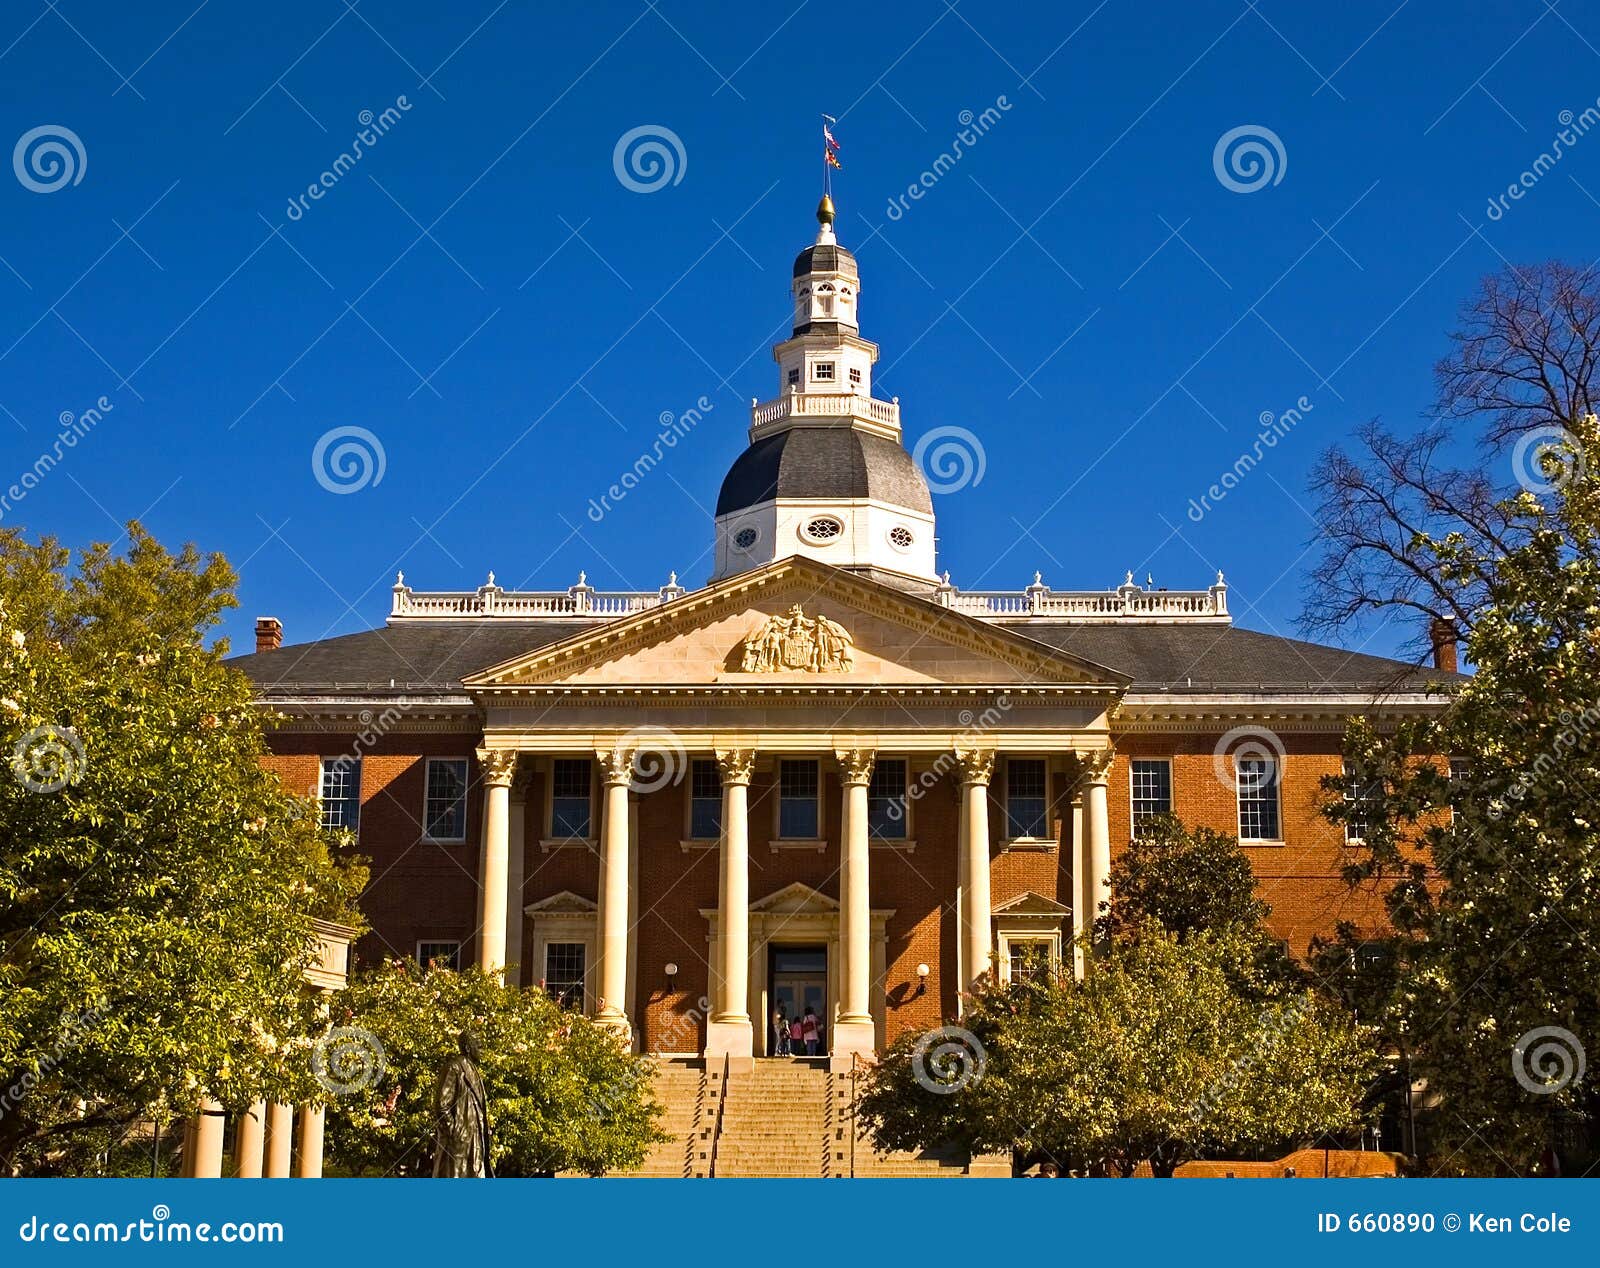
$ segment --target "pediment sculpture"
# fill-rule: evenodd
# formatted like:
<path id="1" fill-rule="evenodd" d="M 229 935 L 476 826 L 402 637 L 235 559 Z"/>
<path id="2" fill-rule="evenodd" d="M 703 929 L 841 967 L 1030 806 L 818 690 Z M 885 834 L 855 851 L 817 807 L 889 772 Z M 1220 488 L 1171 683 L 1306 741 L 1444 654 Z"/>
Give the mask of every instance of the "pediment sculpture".
<path id="1" fill-rule="evenodd" d="M 801 605 L 795 604 L 784 613 L 772 615 L 734 649 L 734 660 L 741 672 L 758 673 L 797 670 L 813 672 L 846 672 L 853 668 L 853 645 L 849 634 L 839 624 L 820 614 L 814 619 L 805 616 Z"/>

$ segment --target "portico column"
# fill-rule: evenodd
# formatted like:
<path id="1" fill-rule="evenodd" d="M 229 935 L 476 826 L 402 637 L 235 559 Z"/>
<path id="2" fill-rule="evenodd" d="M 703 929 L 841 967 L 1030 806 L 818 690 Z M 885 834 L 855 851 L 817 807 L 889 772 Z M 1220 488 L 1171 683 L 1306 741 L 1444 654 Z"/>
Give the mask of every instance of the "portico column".
<path id="1" fill-rule="evenodd" d="M 508 814 L 508 893 L 506 917 L 506 964 L 514 966 L 513 981 L 519 985 L 524 979 L 523 947 L 525 866 L 526 862 L 526 819 L 529 777 L 525 768 L 518 770 L 510 788 Z"/>
<path id="2" fill-rule="evenodd" d="M 1099 905 L 1109 897 L 1107 886 L 1110 872 L 1110 842 L 1108 812 L 1108 777 L 1115 751 L 1106 748 L 1083 754 L 1083 807 L 1082 816 L 1085 840 L 1083 854 L 1085 866 L 1081 881 L 1082 926 L 1090 932 L 1099 914 Z"/>
<path id="3" fill-rule="evenodd" d="M 299 1115 L 299 1155 L 296 1175 L 300 1178 L 321 1178 L 323 1170 L 323 1157 L 325 1109 L 322 1105 L 302 1106 Z"/>
<path id="4" fill-rule="evenodd" d="M 233 1165 L 233 1173 L 240 1178 L 260 1178 L 263 1173 L 266 1106 L 264 1101 L 257 1101 L 250 1105 L 237 1119 Z"/>
<path id="5" fill-rule="evenodd" d="M 193 1117 L 186 1137 L 187 1151 L 184 1163 L 184 1175 L 193 1178 L 219 1178 L 222 1173 L 223 1149 L 225 1118 L 222 1106 L 214 1100 L 208 1099 L 202 1102 L 199 1112 Z"/>
<path id="6" fill-rule="evenodd" d="M 479 967 L 492 972 L 503 972 L 506 964 L 506 941 L 509 876 L 509 799 L 517 758 L 516 752 L 484 747 L 476 751 L 485 786 L 478 925 Z"/>
<path id="7" fill-rule="evenodd" d="M 716 974 L 721 985 L 707 1029 L 706 1057 L 727 1059 L 730 1070 L 749 1069 L 753 1063 L 754 1040 L 749 1008 L 749 892 L 748 793 L 755 757 L 753 749 L 717 751 L 723 796 L 719 870 L 719 900 Z"/>
<path id="8" fill-rule="evenodd" d="M 631 1042 L 631 1028 L 626 1010 L 629 927 L 629 789 L 632 777 L 633 752 L 619 748 L 599 753 L 603 786 L 603 819 L 600 866 L 599 923 L 599 1006 L 596 1020 L 616 1031 L 625 1044 Z"/>
<path id="9" fill-rule="evenodd" d="M 843 789 L 843 808 L 841 828 L 841 876 L 840 895 L 842 968 L 840 1012 L 834 1024 L 830 1047 L 830 1069 L 849 1071 L 852 1055 L 872 1056 L 876 1046 L 870 999 L 871 967 L 870 844 L 868 825 L 868 791 L 876 756 L 872 750 L 853 750 L 838 753 Z"/>
<path id="10" fill-rule="evenodd" d="M 967 991 L 976 982 L 990 972 L 992 908 L 991 902 L 988 794 L 995 758 L 993 750 L 958 750 L 955 754 L 961 787 L 960 832 L 962 930 L 962 990 Z"/>
<path id="11" fill-rule="evenodd" d="M 268 1105 L 266 1123 L 266 1152 L 265 1173 L 268 1178 L 288 1178 L 291 1174 L 293 1139 L 293 1106 L 275 1102 Z"/>

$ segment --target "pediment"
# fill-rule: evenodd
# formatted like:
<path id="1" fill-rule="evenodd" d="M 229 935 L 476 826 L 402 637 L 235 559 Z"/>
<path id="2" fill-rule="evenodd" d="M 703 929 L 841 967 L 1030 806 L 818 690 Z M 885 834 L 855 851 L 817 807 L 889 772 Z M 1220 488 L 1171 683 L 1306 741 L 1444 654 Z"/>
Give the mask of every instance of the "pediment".
<path id="1" fill-rule="evenodd" d="M 598 907 L 596 902 L 568 890 L 564 890 L 556 894 L 525 906 L 524 913 L 531 916 L 546 915 L 593 915 L 597 913 Z"/>
<path id="2" fill-rule="evenodd" d="M 750 904 L 751 911 L 772 914 L 797 915 L 807 914 L 820 915 L 834 915 L 840 910 L 838 901 L 801 882 L 795 882 Z"/>
<path id="3" fill-rule="evenodd" d="M 1054 900 L 1032 891 L 1025 892 L 993 908 L 992 915 L 999 917 L 1031 916 L 1048 917 L 1063 917 L 1071 914 L 1071 908 Z"/>
<path id="4" fill-rule="evenodd" d="M 465 677 L 465 686 L 480 690 L 550 686 L 703 686 L 739 689 L 894 685 L 1071 686 L 1120 689 L 1129 683 L 1124 675 L 872 580 L 797 557 L 719 582 L 654 609 L 628 616 Z"/>

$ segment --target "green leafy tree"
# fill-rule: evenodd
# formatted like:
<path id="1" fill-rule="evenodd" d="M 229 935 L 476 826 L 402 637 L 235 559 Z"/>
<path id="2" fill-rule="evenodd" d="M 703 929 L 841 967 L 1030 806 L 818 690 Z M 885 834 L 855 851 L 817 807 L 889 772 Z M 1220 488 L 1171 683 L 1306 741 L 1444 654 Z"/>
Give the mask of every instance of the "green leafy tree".
<path id="1" fill-rule="evenodd" d="M 1239 982 L 1257 953 L 1256 938 L 1236 925 L 1180 938 L 1153 922 L 1093 953 L 1083 981 L 1064 974 L 1041 981 L 979 987 L 959 1025 L 928 1035 L 902 1035 L 871 1071 L 858 1109 L 882 1148 L 920 1148 L 951 1142 L 975 1152 L 1009 1152 L 1019 1164 L 1046 1157 L 1072 1170 L 1127 1175 L 1143 1159 L 1162 1177 L 1190 1158 L 1293 1145 L 1355 1126 L 1363 1093 L 1378 1064 L 1367 1033 L 1309 990 L 1282 985 L 1244 991 Z"/>
<path id="2" fill-rule="evenodd" d="M 1402 976 L 1379 995 L 1437 1106 L 1430 1131 L 1436 1167 L 1473 1173 L 1526 1172 L 1538 1166 L 1561 1116 L 1588 1115 L 1594 1107 L 1580 1075 L 1600 1030 L 1600 747 L 1600 426 L 1592 417 L 1576 422 L 1563 440 L 1527 454 L 1526 488 L 1501 503 L 1508 530 L 1501 548 L 1490 550 L 1458 534 L 1417 535 L 1414 554 L 1465 594 L 1480 595 L 1467 636 L 1466 654 L 1477 670 L 1442 714 L 1385 728 L 1359 723 L 1346 736 L 1347 755 L 1356 775 L 1328 781 L 1330 819 L 1363 822 L 1363 849 L 1348 871 L 1352 883 L 1378 882 L 1387 894 Z M 1460 757 L 1452 779 L 1443 756 Z"/>
<path id="3" fill-rule="evenodd" d="M 219 556 L 201 557 L 191 546 L 172 556 L 135 524 L 124 552 L 98 544 L 77 560 L 51 539 L 30 545 L 15 529 L 0 533 L 0 961 L 0 1166 L 22 1173 L 93 1169 L 93 1153 L 136 1119 L 169 1123 L 195 1111 L 206 1095 L 236 1108 L 263 1097 L 286 1101 L 315 1099 L 310 1053 L 324 1025 L 308 998 L 301 973 L 317 959 L 316 917 L 356 924 L 354 905 L 366 872 L 263 767 L 263 724 L 246 677 L 224 664 L 225 642 L 203 643 L 232 599 L 233 573 Z"/>
<path id="4" fill-rule="evenodd" d="M 432 1173 L 435 1124 L 433 1098 L 439 1071 L 456 1050 L 460 1034 L 471 1031 L 480 1043 L 497 1175 L 538 1176 L 570 1171 L 593 1175 L 638 1167 L 652 1143 L 664 1138 L 655 1125 L 661 1109 L 653 1097 L 650 1060 L 626 1052 L 611 1032 L 580 1014 L 562 1009 L 542 991 L 518 988 L 480 970 L 455 971 L 396 960 L 358 976 L 339 998 L 330 1080 L 337 1092 L 326 1119 L 333 1162 L 354 1172 L 425 1176 Z"/>

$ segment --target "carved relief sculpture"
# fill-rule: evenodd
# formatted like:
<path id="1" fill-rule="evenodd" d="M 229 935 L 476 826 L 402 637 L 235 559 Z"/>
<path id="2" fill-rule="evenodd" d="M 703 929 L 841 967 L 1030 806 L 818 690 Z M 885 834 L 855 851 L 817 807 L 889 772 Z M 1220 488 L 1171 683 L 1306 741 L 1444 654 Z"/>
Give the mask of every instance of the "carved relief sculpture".
<path id="1" fill-rule="evenodd" d="M 803 670 L 811 672 L 847 672 L 853 668 L 853 645 L 849 635 L 841 625 L 821 615 L 813 619 L 805 617 L 801 605 L 795 604 L 786 613 L 770 616 L 762 627 L 751 633 L 734 651 L 740 671 L 750 673 L 776 672 L 786 670 Z"/>

